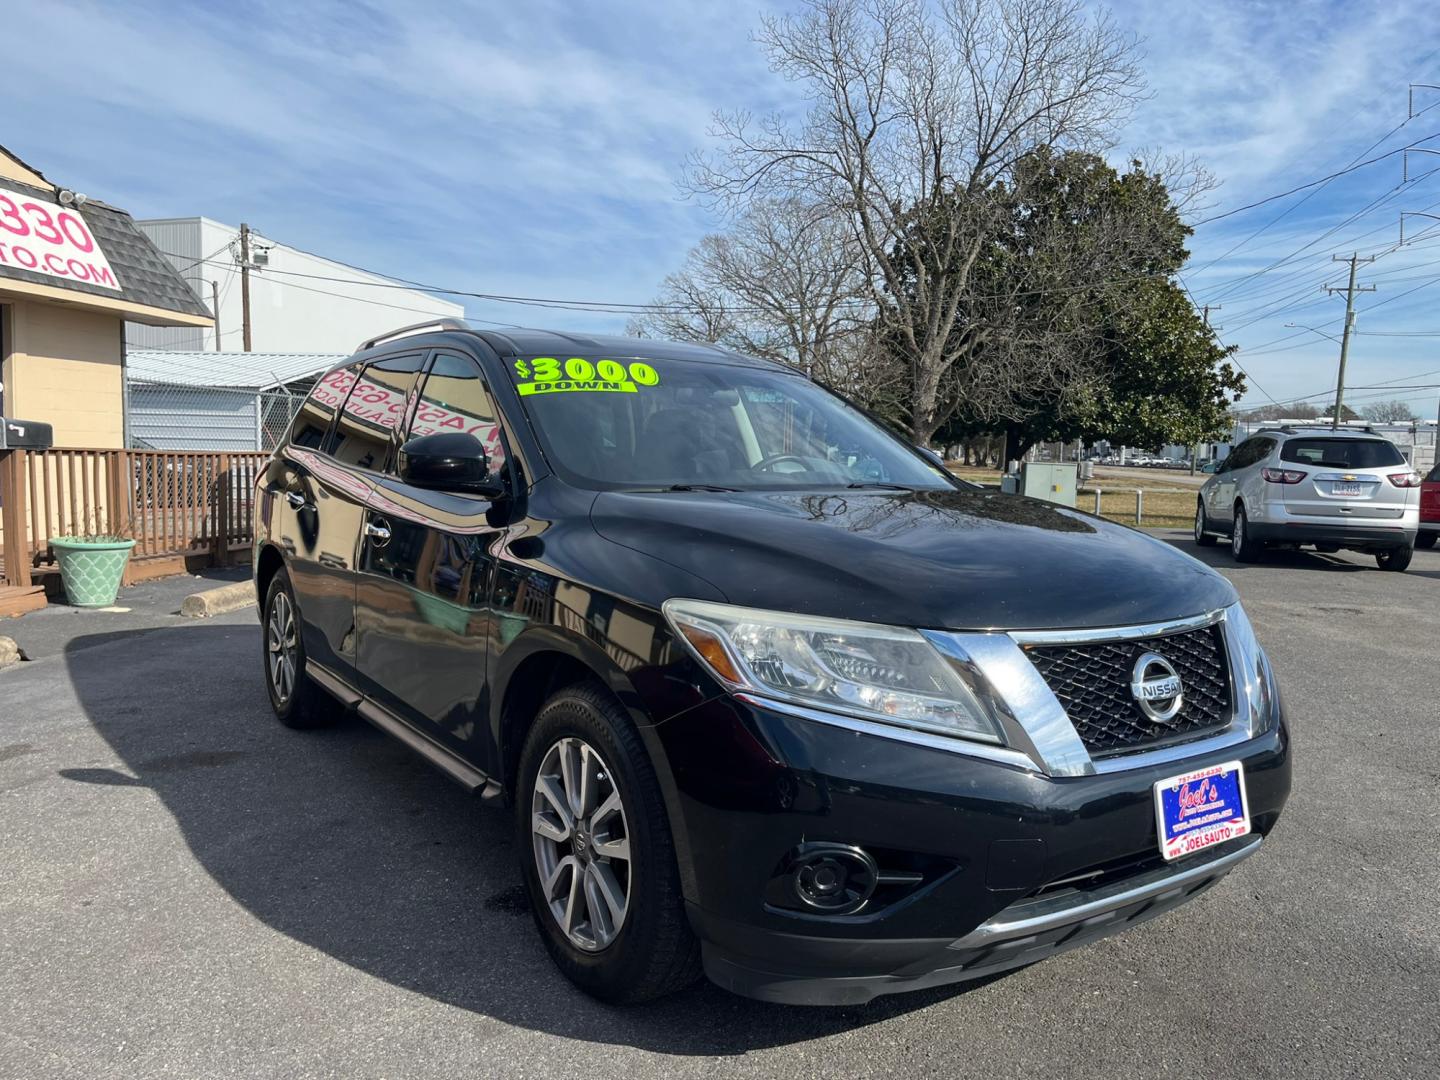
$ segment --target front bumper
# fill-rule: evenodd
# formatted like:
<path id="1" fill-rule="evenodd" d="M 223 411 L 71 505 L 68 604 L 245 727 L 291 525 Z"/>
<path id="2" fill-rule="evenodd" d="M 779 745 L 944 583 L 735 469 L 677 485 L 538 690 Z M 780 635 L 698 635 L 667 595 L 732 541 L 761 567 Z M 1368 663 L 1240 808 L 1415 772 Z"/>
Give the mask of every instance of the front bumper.
<path id="1" fill-rule="evenodd" d="M 747 965 L 707 943 L 703 948 L 706 974 L 718 985 L 743 995 L 788 1004 L 856 1004 L 884 994 L 922 989 L 985 977 L 1043 960 L 1165 914 L 1210 888 L 1241 861 L 1258 851 L 1263 839 L 1251 834 L 1188 859 L 1099 888 L 1017 901 L 960 939 L 905 943 L 903 952 L 922 951 L 918 959 L 908 961 L 886 942 L 848 942 L 844 955 L 848 966 L 871 954 L 873 963 L 893 970 L 870 975 L 801 974 L 770 970 L 774 961 L 766 961 L 763 969 Z M 787 941 L 784 952 L 809 954 L 813 961 L 835 951 L 833 941 L 812 939 L 804 942 Z"/>
<path id="2" fill-rule="evenodd" d="M 1181 759 L 1118 772 L 1054 777 L 1003 763 L 828 726 L 726 696 L 657 725 L 673 784 L 687 906 L 712 981 L 747 996 L 796 1004 L 856 1004 L 878 995 L 970 979 L 1032 962 L 1162 914 L 1208 888 L 1271 832 L 1291 788 L 1288 737 L 1283 721 L 1254 739 Z M 777 873 L 796 844 L 820 841 L 851 845 L 873 853 L 882 870 L 897 858 L 928 867 L 923 883 L 876 910 L 854 915 L 818 915 L 773 904 Z M 1166 865 L 1159 856 L 1151 786 L 1170 776 L 1237 758 L 1244 764 L 1253 835 Z"/>

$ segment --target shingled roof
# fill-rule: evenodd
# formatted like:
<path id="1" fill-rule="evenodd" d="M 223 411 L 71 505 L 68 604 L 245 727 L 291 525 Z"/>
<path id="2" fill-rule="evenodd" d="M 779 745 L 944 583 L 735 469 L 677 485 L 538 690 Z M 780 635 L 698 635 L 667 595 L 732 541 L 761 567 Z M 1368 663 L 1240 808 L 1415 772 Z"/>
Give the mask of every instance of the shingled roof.
<path id="1" fill-rule="evenodd" d="M 128 213 L 92 199 L 78 209 L 104 252 L 121 288 L 118 293 L 113 289 L 27 270 L 12 264 L 0 264 L 0 286 L 7 278 L 112 299 L 121 299 L 135 304 L 209 319 L 211 313 L 190 286 L 161 254 L 152 241 L 138 229 Z M 0 179 L 0 187 L 54 202 L 56 196 L 55 189 L 39 188 L 9 179 Z"/>

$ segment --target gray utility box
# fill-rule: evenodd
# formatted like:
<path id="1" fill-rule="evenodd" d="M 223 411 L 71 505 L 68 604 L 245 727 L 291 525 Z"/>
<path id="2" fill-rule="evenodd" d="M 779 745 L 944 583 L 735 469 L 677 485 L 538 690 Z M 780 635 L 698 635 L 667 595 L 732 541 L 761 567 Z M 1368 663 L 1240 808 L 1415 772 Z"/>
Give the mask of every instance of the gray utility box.
<path id="1" fill-rule="evenodd" d="M 1020 494 L 1073 508 L 1076 504 L 1077 476 L 1077 465 L 1073 463 L 1024 463 L 1021 468 L 1018 488 Z"/>

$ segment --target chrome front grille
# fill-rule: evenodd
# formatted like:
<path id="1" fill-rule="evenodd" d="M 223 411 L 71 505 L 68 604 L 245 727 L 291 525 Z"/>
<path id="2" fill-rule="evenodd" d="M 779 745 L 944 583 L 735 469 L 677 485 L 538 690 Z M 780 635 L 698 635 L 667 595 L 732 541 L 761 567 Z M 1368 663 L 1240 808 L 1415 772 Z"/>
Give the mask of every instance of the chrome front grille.
<path id="1" fill-rule="evenodd" d="M 1216 624 L 1163 635 L 1117 640 L 1024 645 L 1025 652 L 1063 707 L 1086 749 L 1093 755 L 1122 752 L 1157 742 L 1180 738 L 1229 725 L 1233 715 L 1233 701 L 1222 625 Z M 1132 671 L 1138 658 L 1148 652 L 1158 653 L 1173 665 L 1183 684 L 1183 703 L 1179 711 L 1167 720 L 1156 719 L 1141 710 L 1131 690 Z"/>

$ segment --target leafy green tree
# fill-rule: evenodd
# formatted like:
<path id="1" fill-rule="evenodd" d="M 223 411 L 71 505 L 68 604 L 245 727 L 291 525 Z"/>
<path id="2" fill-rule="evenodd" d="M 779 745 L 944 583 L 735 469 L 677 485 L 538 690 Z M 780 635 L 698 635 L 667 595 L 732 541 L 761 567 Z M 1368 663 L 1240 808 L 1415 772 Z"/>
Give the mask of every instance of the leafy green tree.
<path id="1" fill-rule="evenodd" d="M 1146 446 L 1202 441 L 1225 431 L 1230 407 L 1245 384 L 1173 277 L 1188 256 L 1184 243 L 1190 232 L 1163 177 L 1135 160 L 1123 174 L 1096 155 L 1040 149 L 1019 160 L 1010 179 L 987 190 L 982 206 L 971 192 L 957 193 L 945 212 L 1003 216 L 1004 223 L 970 274 L 972 286 L 954 333 L 966 339 L 953 350 L 965 355 L 941 386 L 942 438 L 953 442 L 978 433 L 1005 432 L 1010 458 L 1042 440 L 1101 439 Z"/>

